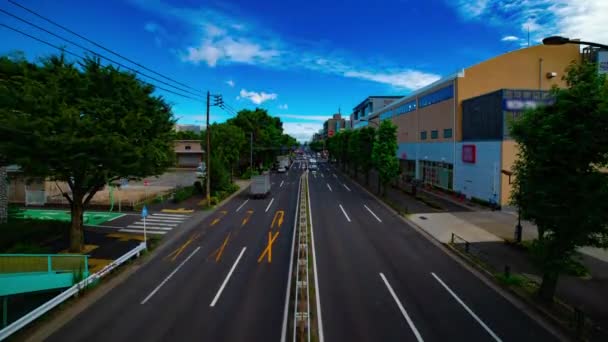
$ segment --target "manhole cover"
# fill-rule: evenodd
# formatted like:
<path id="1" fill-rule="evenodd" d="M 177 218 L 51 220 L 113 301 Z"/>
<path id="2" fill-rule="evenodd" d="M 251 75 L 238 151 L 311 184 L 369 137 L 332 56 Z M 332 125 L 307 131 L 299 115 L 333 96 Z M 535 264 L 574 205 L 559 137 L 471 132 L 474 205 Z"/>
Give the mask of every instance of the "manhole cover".
<path id="1" fill-rule="evenodd" d="M 427 220 L 427 217 L 423 216 L 419 216 L 419 218 L 423 220 Z"/>

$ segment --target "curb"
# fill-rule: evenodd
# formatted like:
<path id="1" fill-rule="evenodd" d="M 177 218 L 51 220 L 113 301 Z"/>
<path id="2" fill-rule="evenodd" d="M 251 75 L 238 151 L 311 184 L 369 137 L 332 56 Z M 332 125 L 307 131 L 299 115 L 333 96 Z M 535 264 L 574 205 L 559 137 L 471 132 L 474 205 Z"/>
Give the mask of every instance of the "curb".
<path id="1" fill-rule="evenodd" d="M 349 176 L 336 169 L 341 174 L 346 177 L 359 188 L 367 193 L 387 209 L 413 228 L 431 243 L 489 287 L 530 318 L 555 337 L 562 341 L 569 341 L 572 339 L 561 331 L 561 327 L 556 327 L 554 322 L 547 317 L 542 313 L 538 311 L 539 309 L 509 290 L 505 289 L 494 281 L 493 275 L 484 269 L 480 270 L 468 263 L 471 261 L 466 261 L 447 245 L 440 242 L 410 219 L 399 214 L 398 212 L 385 202 Z"/>

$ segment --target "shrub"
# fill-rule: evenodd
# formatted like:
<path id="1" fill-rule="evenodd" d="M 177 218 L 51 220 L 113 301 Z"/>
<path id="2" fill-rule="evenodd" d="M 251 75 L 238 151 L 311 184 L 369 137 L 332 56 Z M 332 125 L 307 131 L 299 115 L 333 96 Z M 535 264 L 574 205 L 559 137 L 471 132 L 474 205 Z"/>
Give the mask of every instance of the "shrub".
<path id="1" fill-rule="evenodd" d="M 188 186 L 190 187 L 177 188 L 173 196 L 173 201 L 174 203 L 178 203 L 189 198 L 193 196 L 195 190 L 193 186 Z"/>
<path id="2" fill-rule="evenodd" d="M 205 189 L 204 189 L 202 184 L 201 181 L 195 181 L 193 185 L 196 190 L 196 192 L 200 194 L 204 194 L 205 193 Z"/>

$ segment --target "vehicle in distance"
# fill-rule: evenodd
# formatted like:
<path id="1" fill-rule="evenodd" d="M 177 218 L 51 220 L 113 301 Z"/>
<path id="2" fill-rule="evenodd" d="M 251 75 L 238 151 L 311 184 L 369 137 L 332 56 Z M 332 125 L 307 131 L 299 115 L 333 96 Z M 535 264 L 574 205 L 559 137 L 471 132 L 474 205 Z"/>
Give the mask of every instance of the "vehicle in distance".
<path id="1" fill-rule="evenodd" d="M 286 172 L 286 168 L 284 167 L 279 167 L 277 171 L 279 173 L 284 173 Z"/>
<path id="2" fill-rule="evenodd" d="M 252 176 L 251 180 L 250 193 L 250 197 L 255 198 L 263 198 L 267 196 L 270 192 L 270 180 L 268 172 L 263 173 L 265 174 L 254 176 Z"/>
<path id="3" fill-rule="evenodd" d="M 316 163 L 312 163 L 309 165 L 309 169 L 312 170 L 317 170 L 318 168 Z"/>

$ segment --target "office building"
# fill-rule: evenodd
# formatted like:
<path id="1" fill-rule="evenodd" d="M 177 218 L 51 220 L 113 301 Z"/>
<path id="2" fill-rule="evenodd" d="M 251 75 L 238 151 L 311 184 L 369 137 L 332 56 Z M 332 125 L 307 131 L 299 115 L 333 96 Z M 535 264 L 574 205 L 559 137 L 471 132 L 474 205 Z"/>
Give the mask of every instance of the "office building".
<path id="1" fill-rule="evenodd" d="M 323 125 L 323 138 L 325 139 L 331 137 L 342 129 L 346 128 L 346 120 L 342 117 L 340 113 L 338 113 L 333 115 L 330 119 L 326 120 Z"/>

